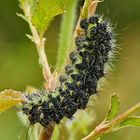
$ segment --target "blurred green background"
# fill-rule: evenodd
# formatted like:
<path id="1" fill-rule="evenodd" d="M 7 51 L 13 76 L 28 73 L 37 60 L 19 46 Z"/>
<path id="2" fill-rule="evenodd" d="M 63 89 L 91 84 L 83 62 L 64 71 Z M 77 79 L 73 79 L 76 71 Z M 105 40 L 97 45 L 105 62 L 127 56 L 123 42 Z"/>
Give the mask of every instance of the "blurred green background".
<path id="1" fill-rule="evenodd" d="M 117 36 L 117 51 L 116 58 L 113 65 L 111 73 L 106 80 L 98 97 L 93 101 L 94 107 L 89 109 L 96 111 L 96 124 L 103 120 L 107 112 L 107 108 L 109 104 L 110 96 L 113 93 L 117 93 L 121 100 L 121 112 L 126 110 L 135 104 L 140 100 L 140 0 L 116 0 L 105 0 L 104 2 L 99 4 L 98 11 L 103 14 L 110 19 L 115 26 L 115 32 Z M 31 85 L 38 88 L 42 88 L 43 80 L 41 69 L 38 63 L 38 55 L 35 47 L 31 41 L 26 38 L 25 34 L 30 34 L 28 26 L 23 20 L 15 14 L 20 11 L 17 0 L 0 0 L 0 90 L 9 89 L 9 88 L 23 91 L 27 85 Z M 26 139 L 27 132 L 28 128 L 25 128 L 20 121 L 16 114 L 16 109 L 14 108 L 0 114 L 0 140 L 19 140 L 19 134 L 22 140 Z M 55 69 L 56 56 L 57 52 L 59 35 L 60 19 L 62 18 L 56 17 L 49 29 L 47 33 L 47 42 L 46 51 L 51 68 Z M 104 140 L 140 140 L 140 128 L 125 128 L 127 129 L 119 130 L 118 132 L 103 136 L 101 139 Z M 62 135 L 63 131 L 59 133 Z M 78 140 L 78 138 L 73 139 Z"/>

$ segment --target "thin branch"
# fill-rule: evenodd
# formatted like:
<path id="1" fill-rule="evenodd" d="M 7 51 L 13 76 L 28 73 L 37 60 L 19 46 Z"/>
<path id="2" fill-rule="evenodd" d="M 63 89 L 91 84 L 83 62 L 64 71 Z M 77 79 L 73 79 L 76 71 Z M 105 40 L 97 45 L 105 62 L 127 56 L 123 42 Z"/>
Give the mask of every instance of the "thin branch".
<path id="1" fill-rule="evenodd" d="M 76 37 L 83 33 L 82 29 L 80 27 L 80 21 L 83 19 L 88 17 L 88 8 L 90 4 L 91 4 L 93 0 L 85 0 L 83 7 L 81 10 L 81 11 L 78 22 L 77 23 L 74 33 L 74 37 Z"/>
<path id="2" fill-rule="evenodd" d="M 113 120 L 112 121 L 108 123 L 103 121 L 103 122 L 96 127 L 89 135 L 82 139 L 83 140 L 95 140 L 99 137 L 106 133 L 112 132 L 113 128 L 120 124 L 122 122 L 128 117 L 135 112 L 139 110 L 140 110 L 140 102 L 138 103 L 127 111 L 121 114 Z"/>
<path id="3" fill-rule="evenodd" d="M 40 38 L 39 34 L 36 29 L 32 24 L 30 20 L 28 22 L 33 36 L 32 39 L 32 40 L 35 44 L 38 52 L 39 58 L 39 63 L 42 67 L 43 75 L 45 80 L 48 84 L 48 89 L 51 90 L 51 89 L 53 78 L 49 65 L 47 59 L 45 51 L 45 47 L 44 43 L 45 45 L 45 40 L 44 38 Z"/>
<path id="4" fill-rule="evenodd" d="M 81 15 L 81 19 L 84 19 L 88 17 L 89 6 L 91 5 L 94 0 L 85 0 L 85 1 Z"/>
<path id="5" fill-rule="evenodd" d="M 49 129 L 42 128 L 40 132 L 39 139 L 40 140 L 51 140 L 53 133 L 54 129 L 54 125 L 48 128 Z"/>
<path id="6" fill-rule="evenodd" d="M 30 5 L 31 4 L 30 2 L 26 2 L 23 4 L 22 5 L 22 1 L 20 7 L 23 11 L 24 15 L 18 14 L 18 16 L 19 16 L 25 20 L 29 25 L 32 35 L 33 36 L 27 35 L 27 37 L 33 41 L 37 49 L 39 57 L 39 63 L 41 64 L 44 78 L 48 85 L 48 89 L 51 89 L 51 85 L 53 77 L 49 66 L 45 51 L 45 38 L 42 38 L 39 34 L 37 30 L 33 24 L 32 23 L 32 13 Z"/>
<path id="7" fill-rule="evenodd" d="M 112 120 L 111 124 L 113 125 L 110 127 L 113 127 L 117 125 L 123 121 L 129 116 L 139 110 L 140 110 L 140 102 L 138 103 L 134 106 L 125 112 L 119 115 L 116 119 Z"/>
<path id="8" fill-rule="evenodd" d="M 89 5 L 88 10 L 88 17 L 90 17 L 94 15 L 96 11 L 97 6 L 99 2 L 103 2 L 105 0 L 93 0 L 91 4 Z"/>
<path id="9" fill-rule="evenodd" d="M 82 34 L 83 32 L 83 31 L 80 27 L 80 22 L 81 20 L 94 15 L 97 7 L 98 3 L 104 1 L 102 0 L 85 0 L 85 2 L 81 11 L 81 13 L 76 27 L 74 33 L 74 37 L 76 37 Z"/>

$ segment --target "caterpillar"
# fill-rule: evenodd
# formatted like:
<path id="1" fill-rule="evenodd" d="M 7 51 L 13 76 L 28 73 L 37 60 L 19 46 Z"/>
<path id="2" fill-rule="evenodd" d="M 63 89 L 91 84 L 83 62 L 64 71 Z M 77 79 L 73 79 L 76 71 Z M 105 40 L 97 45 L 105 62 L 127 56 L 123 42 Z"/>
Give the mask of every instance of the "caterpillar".
<path id="1" fill-rule="evenodd" d="M 75 38 L 76 50 L 70 53 L 69 56 L 71 63 L 65 67 L 65 74 L 61 75 L 59 78 L 60 85 L 53 91 L 50 92 L 46 91 L 41 92 L 36 94 L 36 93 L 29 95 L 25 94 L 27 101 L 22 104 L 22 110 L 23 114 L 27 115 L 29 121 L 31 125 L 36 123 L 40 123 L 43 127 L 47 128 L 49 126 L 54 123 L 59 124 L 61 120 L 65 117 L 71 119 L 78 109 L 85 109 L 89 100 L 90 96 L 96 94 L 99 80 L 104 77 L 105 65 L 109 60 L 109 52 L 113 51 L 114 41 L 114 35 L 111 29 L 109 21 L 105 20 L 99 15 L 95 15 L 91 17 L 80 21 L 80 25 L 82 30 L 83 30 L 83 34 Z"/>

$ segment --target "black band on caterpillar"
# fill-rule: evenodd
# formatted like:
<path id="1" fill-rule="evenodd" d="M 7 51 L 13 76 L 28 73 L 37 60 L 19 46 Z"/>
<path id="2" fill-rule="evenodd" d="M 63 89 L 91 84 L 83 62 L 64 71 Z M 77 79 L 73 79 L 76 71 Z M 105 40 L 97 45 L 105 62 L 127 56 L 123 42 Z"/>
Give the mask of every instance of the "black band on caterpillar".
<path id="1" fill-rule="evenodd" d="M 22 106 L 23 113 L 27 115 L 30 122 L 30 124 L 40 123 L 43 127 L 47 128 L 51 123 L 55 123 L 59 124 L 61 120 L 65 117 L 72 119 L 74 113 L 79 109 L 85 109 L 88 102 L 90 96 L 97 93 L 97 87 L 99 79 L 104 76 L 104 70 L 105 64 L 109 58 L 108 53 L 112 50 L 114 37 L 108 22 L 103 20 L 100 16 L 96 15 L 88 19 L 85 19 L 80 22 L 80 25 L 83 30 L 85 34 L 82 36 L 78 36 L 75 40 L 76 47 L 77 47 L 75 52 L 71 52 L 70 55 L 71 64 L 66 66 L 65 69 L 66 74 L 59 77 L 60 85 L 53 93 L 44 93 L 48 91 L 38 94 L 26 95 L 27 102 L 23 103 L 23 108 Z"/>

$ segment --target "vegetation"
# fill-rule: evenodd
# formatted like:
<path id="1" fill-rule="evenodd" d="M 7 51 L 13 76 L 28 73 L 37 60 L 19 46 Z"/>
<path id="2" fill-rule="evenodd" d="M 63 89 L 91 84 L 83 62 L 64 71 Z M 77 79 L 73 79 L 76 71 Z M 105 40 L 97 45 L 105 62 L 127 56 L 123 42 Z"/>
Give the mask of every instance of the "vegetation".
<path id="1" fill-rule="evenodd" d="M 39 64 L 41 65 L 43 76 L 45 81 L 44 86 L 47 91 L 53 91 L 56 87 L 59 76 L 63 71 L 64 68 L 68 62 L 67 58 L 70 51 L 75 49 L 74 38 L 76 37 L 82 32 L 79 26 L 79 21 L 89 16 L 94 15 L 97 5 L 100 1 L 85 0 L 84 4 L 80 12 L 80 16 L 75 28 L 75 22 L 78 17 L 76 17 L 76 6 L 79 4 L 78 1 L 72 0 L 73 1 L 65 0 L 54 0 L 56 1 L 48 0 L 38 0 L 40 1 L 32 0 L 19 0 L 20 6 L 24 14 L 18 14 L 18 16 L 22 17 L 29 25 L 31 31 L 31 35 L 26 36 L 35 44 L 39 57 Z M 84 117 L 80 118 L 81 112 L 76 115 L 74 120 L 71 125 L 67 126 L 67 120 L 64 119 L 62 123 L 63 125 L 59 128 L 63 133 L 63 131 L 67 132 L 68 136 L 64 138 L 59 134 L 59 130 L 57 129 L 58 125 L 53 125 L 47 129 L 42 127 L 38 124 L 32 127 L 34 131 L 29 130 L 28 134 L 28 138 L 37 140 L 62 139 L 77 139 L 88 140 L 99 139 L 102 135 L 113 132 L 125 127 L 136 126 L 140 126 L 140 116 L 132 116 L 132 114 L 140 109 L 140 103 L 138 103 L 130 109 L 119 115 L 118 116 L 118 112 L 120 107 L 120 101 L 119 96 L 115 94 L 111 96 L 111 101 L 108 113 L 104 120 L 98 125 L 94 126 L 93 130 L 87 128 L 93 123 L 95 118 L 84 115 Z M 55 16 L 59 15 L 63 14 L 60 33 L 59 47 L 58 52 L 57 59 L 56 68 L 53 73 L 48 63 L 48 60 L 45 51 L 45 47 L 47 43 L 48 39 L 46 37 L 45 33 Z M 11 90 L 5 90 L 1 92 L 0 97 L 0 111 L 2 112 L 16 105 L 20 108 L 21 103 L 25 101 L 23 94 L 24 92 L 17 91 L 9 89 Z M 28 87 L 26 91 L 31 94 L 37 91 L 37 89 L 32 87 Z M 76 133 L 80 131 L 81 135 L 77 137 Z M 22 121 L 26 122 L 27 120 L 21 116 Z M 79 118 L 81 122 L 81 125 L 77 123 Z M 74 125 L 79 125 L 79 128 L 74 128 Z"/>

